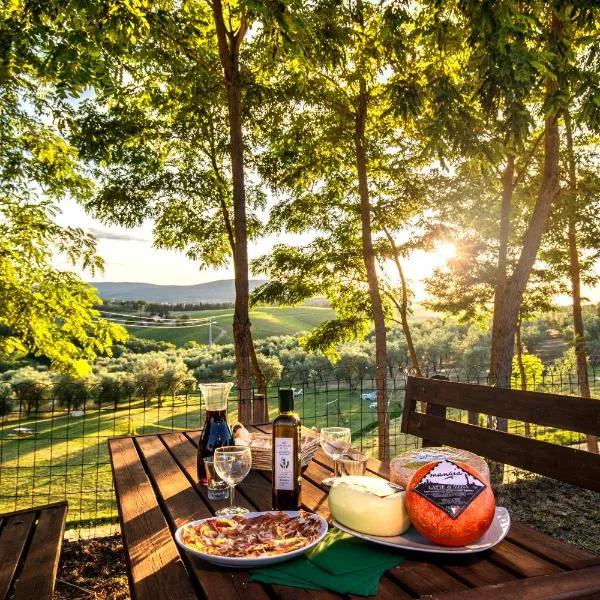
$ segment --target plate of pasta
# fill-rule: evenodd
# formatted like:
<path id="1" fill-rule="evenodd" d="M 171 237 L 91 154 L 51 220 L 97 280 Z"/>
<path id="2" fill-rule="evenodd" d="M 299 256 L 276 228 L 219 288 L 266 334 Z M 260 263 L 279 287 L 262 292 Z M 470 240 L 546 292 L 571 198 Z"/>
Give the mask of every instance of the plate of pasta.
<path id="1" fill-rule="evenodd" d="M 327 521 L 317 514 L 301 511 L 282 511 L 252 512 L 242 515 L 213 517 L 188 523 L 178 528 L 175 534 L 176 543 L 187 552 L 208 562 L 222 566 L 241 568 L 260 567 L 285 561 L 302 554 L 320 542 L 328 531 Z"/>

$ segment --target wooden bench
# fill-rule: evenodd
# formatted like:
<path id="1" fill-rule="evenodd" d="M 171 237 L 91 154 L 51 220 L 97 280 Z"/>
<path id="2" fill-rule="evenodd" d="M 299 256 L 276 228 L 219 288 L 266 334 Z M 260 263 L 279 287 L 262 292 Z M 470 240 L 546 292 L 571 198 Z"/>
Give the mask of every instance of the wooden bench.
<path id="1" fill-rule="evenodd" d="M 10 597 L 16 600 L 52 600 L 67 512 L 67 501 L 44 506 L 0 515 L 0 600 L 4 600 Z"/>
<path id="2" fill-rule="evenodd" d="M 600 435 L 600 400 L 593 399 L 458 383 L 443 380 L 408 377 L 401 431 L 424 439 L 424 445 L 447 445 L 470 451 L 502 464 L 507 464 L 595 491 L 600 491 L 600 455 L 571 447 L 559 445 L 518 435 L 447 419 L 447 409 L 452 408 L 591 435 Z M 426 412 L 418 412 L 418 406 L 426 406 Z"/>

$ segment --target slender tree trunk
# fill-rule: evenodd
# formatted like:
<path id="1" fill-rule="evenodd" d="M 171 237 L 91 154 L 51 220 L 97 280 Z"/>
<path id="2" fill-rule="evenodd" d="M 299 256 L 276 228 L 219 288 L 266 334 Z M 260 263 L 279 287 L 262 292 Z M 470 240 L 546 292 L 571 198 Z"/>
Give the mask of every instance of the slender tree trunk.
<path id="1" fill-rule="evenodd" d="M 394 302 L 399 312 L 402 329 L 406 340 L 412 367 L 416 376 L 421 377 L 422 375 L 412 336 L 408 319 L 408 288 L 407 283 L 399 257 L 399 252 L 392 235 L 387 228 L 383 228 L 385 234 L 390 244 L 393 259 L 398 272 L 401 284 L 401 302 Z"/>
<path id="2" fill-rule="evenodd" d="M 238 397 L 238 417 L 241 422 L 249 423 L 251 418 L 250 343 L 249 297 L 246 208 L 244 172 L 244 152 L 242 126 L 241 84 L 239 66 L 239 52 L 247 27 L 244 17 L 236 33 L 229 32 L 225 25 L 221 0 L 213 0 L 212 7 L 218 43 L 220 59 L 223 69 L 228 100 L 228 116 L 230 132 L 230 149 L 233 191 L 233 219 L 235 242 L 234 262 L 235 270 L 235 287 L 236 293 L 233 324 L 233 334 L 236 356 L 237 391 Z"/>
<path id="3" fill-rule="evenodd" d="M 265 379 L 257 359 L 256 351 L 253 340 L 251 331 L 250 329 L 249 340 L 249 347 L 252 370 L 257 383 L 258 393 L 264 395 L 267 399 L 267 387 Z M 235 250 L 236 246 L 234 235 L 234 232 L 225 200 L 221 197 L 221 208 L 227 232 L 233 258 L 234 268 L 234 272 L 237 271 L 236 254 Z M 214 169 L 217 170 L 216 163 L 214 163 Z"/>
<path id="4" fill-rule="evenodd" d="M 495 288 L 490 357 L 489 384 L 498 386 L 498 378 L 496 367 L 499 356 L 499 344 L 508 276 L 508 248 L 510 232 L 510 223 L 514 183 L 515 157 L 513 149 L 509 147 L 507 158 L 502 180 L 503 189 L 500 216 L 498 263 Z M 469 412 L 468 419 L 470 424 L 478 425 L 478 414 Z M 488 427 L 495 426 L 493 417 L 488 416 Z M 509 387 L 506 382 L 503 387 Z"/>
<path id="5" fill-rule="evenodd" d="M 564 115 L 566 134 L 566 140 L 569 175 L 569 193 L 567 210 L 568 214 L 568 235 L 570 266 L 570 274 L 572 293 L 572 302 L 574 337 L 574 345 L 576 357 L 579 391 L 580 396 L 590 398 L 591 394 L 588 377 L 585 335 L 581 303 L 580 269 L 576 230 L 577 197 L 578 193 L 575 155 L 573 147 L 572 124 L 569 112 L 565 110 Z M 586 435 L 588 452 L 599 453 L 597 436 Z"/>
<path id="6" fill-rule="evenodd" d="M 386 329 L 372 240 L 371 225 L 371 210 L 368 186 L 367 166 L 365 142 L 365 124 L 368 102 L 365 82 L 361 79 L 359 96 L 355 122 L 355 137 L 356 159 L 360 199 L 360 209 L 362 233 L 362 248 L 368 283 L 375 327 L 375 354 L 379 449 L 379 458 L 383 461 L 389 460 L 389 419 L 387 407 L 387 374 Z"/>
<path id="7" fill-rule="evenodd" d="M 523 348 L 521 334 L 521 328 L 522 322 L 520 318 L 517 323 L 515 346 L 520 377 L 522 390 L 527 390 L 527 380 L 525 368 L 523 361 Z M 529 422 L 524 422 L 524 428 L 526 437 L 531 437 L 531 431 Z"/>

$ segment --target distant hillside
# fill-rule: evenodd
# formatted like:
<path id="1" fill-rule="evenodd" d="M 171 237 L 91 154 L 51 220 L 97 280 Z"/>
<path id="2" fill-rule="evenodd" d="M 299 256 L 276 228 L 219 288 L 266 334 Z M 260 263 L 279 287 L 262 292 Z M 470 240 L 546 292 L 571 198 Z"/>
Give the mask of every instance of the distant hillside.
<path id="1" fill-rule="evenodd" d="M 142 300 L 152 302 L 174 303 L 183 302 L 231 302 L 235 301 L 234 279 L 227 279 L 193 285 L 159 285 L 135 282 L 91 282 L 92 286 L 96 289 L 100 297 L 105 300 Z M 251 291 L 266 281 L 264 280 L 250 280 L 249 285 Z"/>

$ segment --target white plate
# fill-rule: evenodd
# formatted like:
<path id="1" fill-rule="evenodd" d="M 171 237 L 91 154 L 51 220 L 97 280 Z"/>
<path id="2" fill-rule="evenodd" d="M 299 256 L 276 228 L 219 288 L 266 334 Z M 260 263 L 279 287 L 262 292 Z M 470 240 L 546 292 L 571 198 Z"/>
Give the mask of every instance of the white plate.
<path id="1" fill-rule="evenodd" d="M 203 519 L 187 523 L 176 530 L 175 535 L 175 540 L 180 547 L 192 555 L 214 564 L 221 566 L 237 568 L 244 568 L 261 567 L 286 561 L 296 557 L 302 554 L 320 542 L 326 534 L 328 529 L 327 521 L 322 517 L 316 514 L 311 514 L 311 517 L 318 521 L 321 527 L 318 535 L 316 539 L 305 547 L 280 555 L 251 558 L 225 557 L 204 553 L 185 545 L 181 539 L 182 529 L 193 524 L 194 526 L 214 518 Z M 245 517 L 253 517 L 263 515 L 267 512 L 278 512 L 276 511 L 267 511 L 265 512 L 250 512 L 243 515 Z M 281 511 L 290 516 L 297 516 L 300 511 Z M 229 518 L 225 515 L 218 518 Z"/>
<path id="2" fill-rule="evenodd" d="M 459 547 L 449 547 L 433 543 L 422 536 L 411 526 L 403 535 L 386 537 L 369 535 L 355 531 L 333 520 L 333 524 L 340 530 L 358 537 L 378 544 L 400 549 L 422 552 L 452 554 L 470 554 L 484 551 L 496 545 L 506 537 L 510 528 L 510 517 L 506 508 L 496 507 L 495 516 L 489 529 L 482 537 L 472 544 Z"/>

